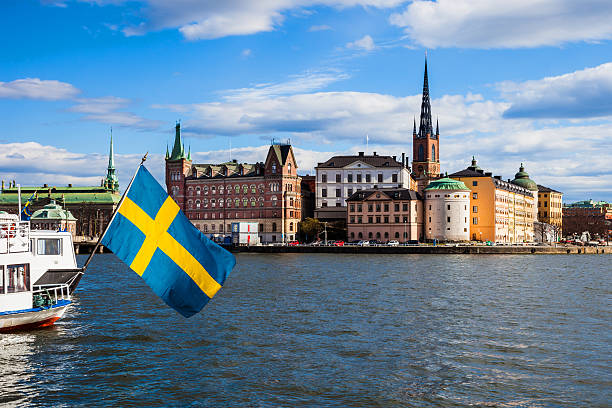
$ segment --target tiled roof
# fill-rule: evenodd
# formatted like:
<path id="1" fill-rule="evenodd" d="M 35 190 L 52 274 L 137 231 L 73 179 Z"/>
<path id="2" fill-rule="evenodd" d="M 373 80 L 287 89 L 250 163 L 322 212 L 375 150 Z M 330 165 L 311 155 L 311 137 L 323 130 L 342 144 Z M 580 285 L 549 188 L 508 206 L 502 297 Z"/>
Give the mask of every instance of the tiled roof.
<path id="1" fill-rule="evenodd" d="M 548 187 L 544 186 L 538 184 L 537 187 L 539 192 L 551 192 L 563 194 L 560 192 L 555 190 Z"/>
<path id="2" fill-rule="evenodd" d="M 367 199 L 373 195 L 373 194 L 382 192 L 388 196 L 392 199 L 397 200 L 421 200 L 422 198 L 419 193 L 413 190 L 402 188 L 383 188 L 379 189 L 370 189 L 358 191 L 352 194 L 347 200 L 348 202 L 353 201 L 362 201 Z"/>
<path id="3" fill-rule="evenodd" d="M 391 156 L 367 155 L 353 155 L 349 156 L 334 156 L 326 161 L 327 162 L 318 163 L 317 168 L 341 168 L 358 161 L 365 163 L 374 167 L 402 167 L 402 163 L 399 162 Z"/>
<path id="4" fill-rule="evenodd" d="M 451 174 L 447 176 L 451 178 L 456 177 L 491 177 L 486 175 L 485 175 L 483 171 L 481 174 L 481 172 L 473 170 L 472 170 L 468 168 L 465 169 Z"/>

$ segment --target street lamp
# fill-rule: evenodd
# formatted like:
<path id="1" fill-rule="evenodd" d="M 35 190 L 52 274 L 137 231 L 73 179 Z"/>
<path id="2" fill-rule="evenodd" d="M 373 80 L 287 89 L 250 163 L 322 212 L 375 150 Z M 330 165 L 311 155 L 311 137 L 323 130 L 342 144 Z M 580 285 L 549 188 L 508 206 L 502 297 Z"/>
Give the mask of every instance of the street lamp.
<path id="1" fill-rule="evenodd" d="M 403 223 L 404 221 L 404 233 L 403 237 L 404 239 L 404 243 L 408 242 L 407 241 L 407 237 L 406 228 L 407 224 L 407 220 L 404 216 Z"/>

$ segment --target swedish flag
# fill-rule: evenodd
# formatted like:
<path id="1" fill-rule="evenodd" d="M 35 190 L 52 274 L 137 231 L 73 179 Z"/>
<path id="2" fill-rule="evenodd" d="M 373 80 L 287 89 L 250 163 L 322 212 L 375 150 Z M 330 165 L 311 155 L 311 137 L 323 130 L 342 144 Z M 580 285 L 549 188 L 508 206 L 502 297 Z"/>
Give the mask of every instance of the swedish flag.
<path id="1" fill-rule="evenodd" d="M 199 312 L 222 286 L 236 262 L 233 255 L 207 238 L 195 228 L 180 209 L 176 202 L 170 197 L 142 164 L 138 170 L 114 218 L 105 233 L 101 242 L 133 270 L 140 275 L 159 297 L 185 317 L 189 317 Z"/>

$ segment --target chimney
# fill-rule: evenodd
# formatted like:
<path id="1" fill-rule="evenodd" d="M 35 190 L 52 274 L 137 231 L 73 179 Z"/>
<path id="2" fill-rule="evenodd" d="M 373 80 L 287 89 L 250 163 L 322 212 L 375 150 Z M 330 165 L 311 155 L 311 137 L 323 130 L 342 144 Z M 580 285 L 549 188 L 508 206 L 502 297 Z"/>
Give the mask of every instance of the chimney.
<path id="1" fill-rule="evenodd" d="M 395 156 L 392 156 L 394 162 L 398 160 L 396 160 L 397 156 L 394 155 Z"/>
<path id="2" fill-rule="evenodd" d="M 492 172 L 485 172 L 485 176 L 491 177 L 492 176 Z"/>
<path id="3" fill-rule="evenodd" d="M 482 169 L 477 169 L 477 172 L 481 174 L 484 174 L 484 170 Z"/>
<path id="4" fill-rule="evenodd" d="M 43 187 L 46 188 L 48 187 L 48 184 L 44 184 Z"/>
<path id="5" fill-rule="evenodd" d="M 362 157 L 364 156 L 364 152 L 358 152 L 358 154 L 361 158 Z"/>
<path id="6" fill-rule="evenodd" d="M 500 180 L 501 180 L 501 176 L 494 176 L 495 179 Z"/>
<path id="7" fill-rule="evenodd" d="M 377 152 L 374 151 L 373 154 L 373 156 L 377 156 Z"/>
<path id="8" fill-rule="evenodd" d="M 402 166 L 405 167 L 406 165 L 406 163 L 405 152 L 402 152 Z"/>

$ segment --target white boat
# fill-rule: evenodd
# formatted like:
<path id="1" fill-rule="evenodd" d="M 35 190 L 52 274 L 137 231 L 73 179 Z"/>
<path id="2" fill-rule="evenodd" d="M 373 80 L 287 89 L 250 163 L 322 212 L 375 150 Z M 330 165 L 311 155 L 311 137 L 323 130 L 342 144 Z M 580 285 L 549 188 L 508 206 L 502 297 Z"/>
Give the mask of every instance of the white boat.
<path id="1" fill-rule="evenodd" d="M 17 215 L 0 212 L 0 332 L 49 326 L 62 317 L 71 303 L 71 296 L 84 272 L 77 267 L 72 238 L 70 232 L 31 230 L 29 221 L 20 221 Z"/>

